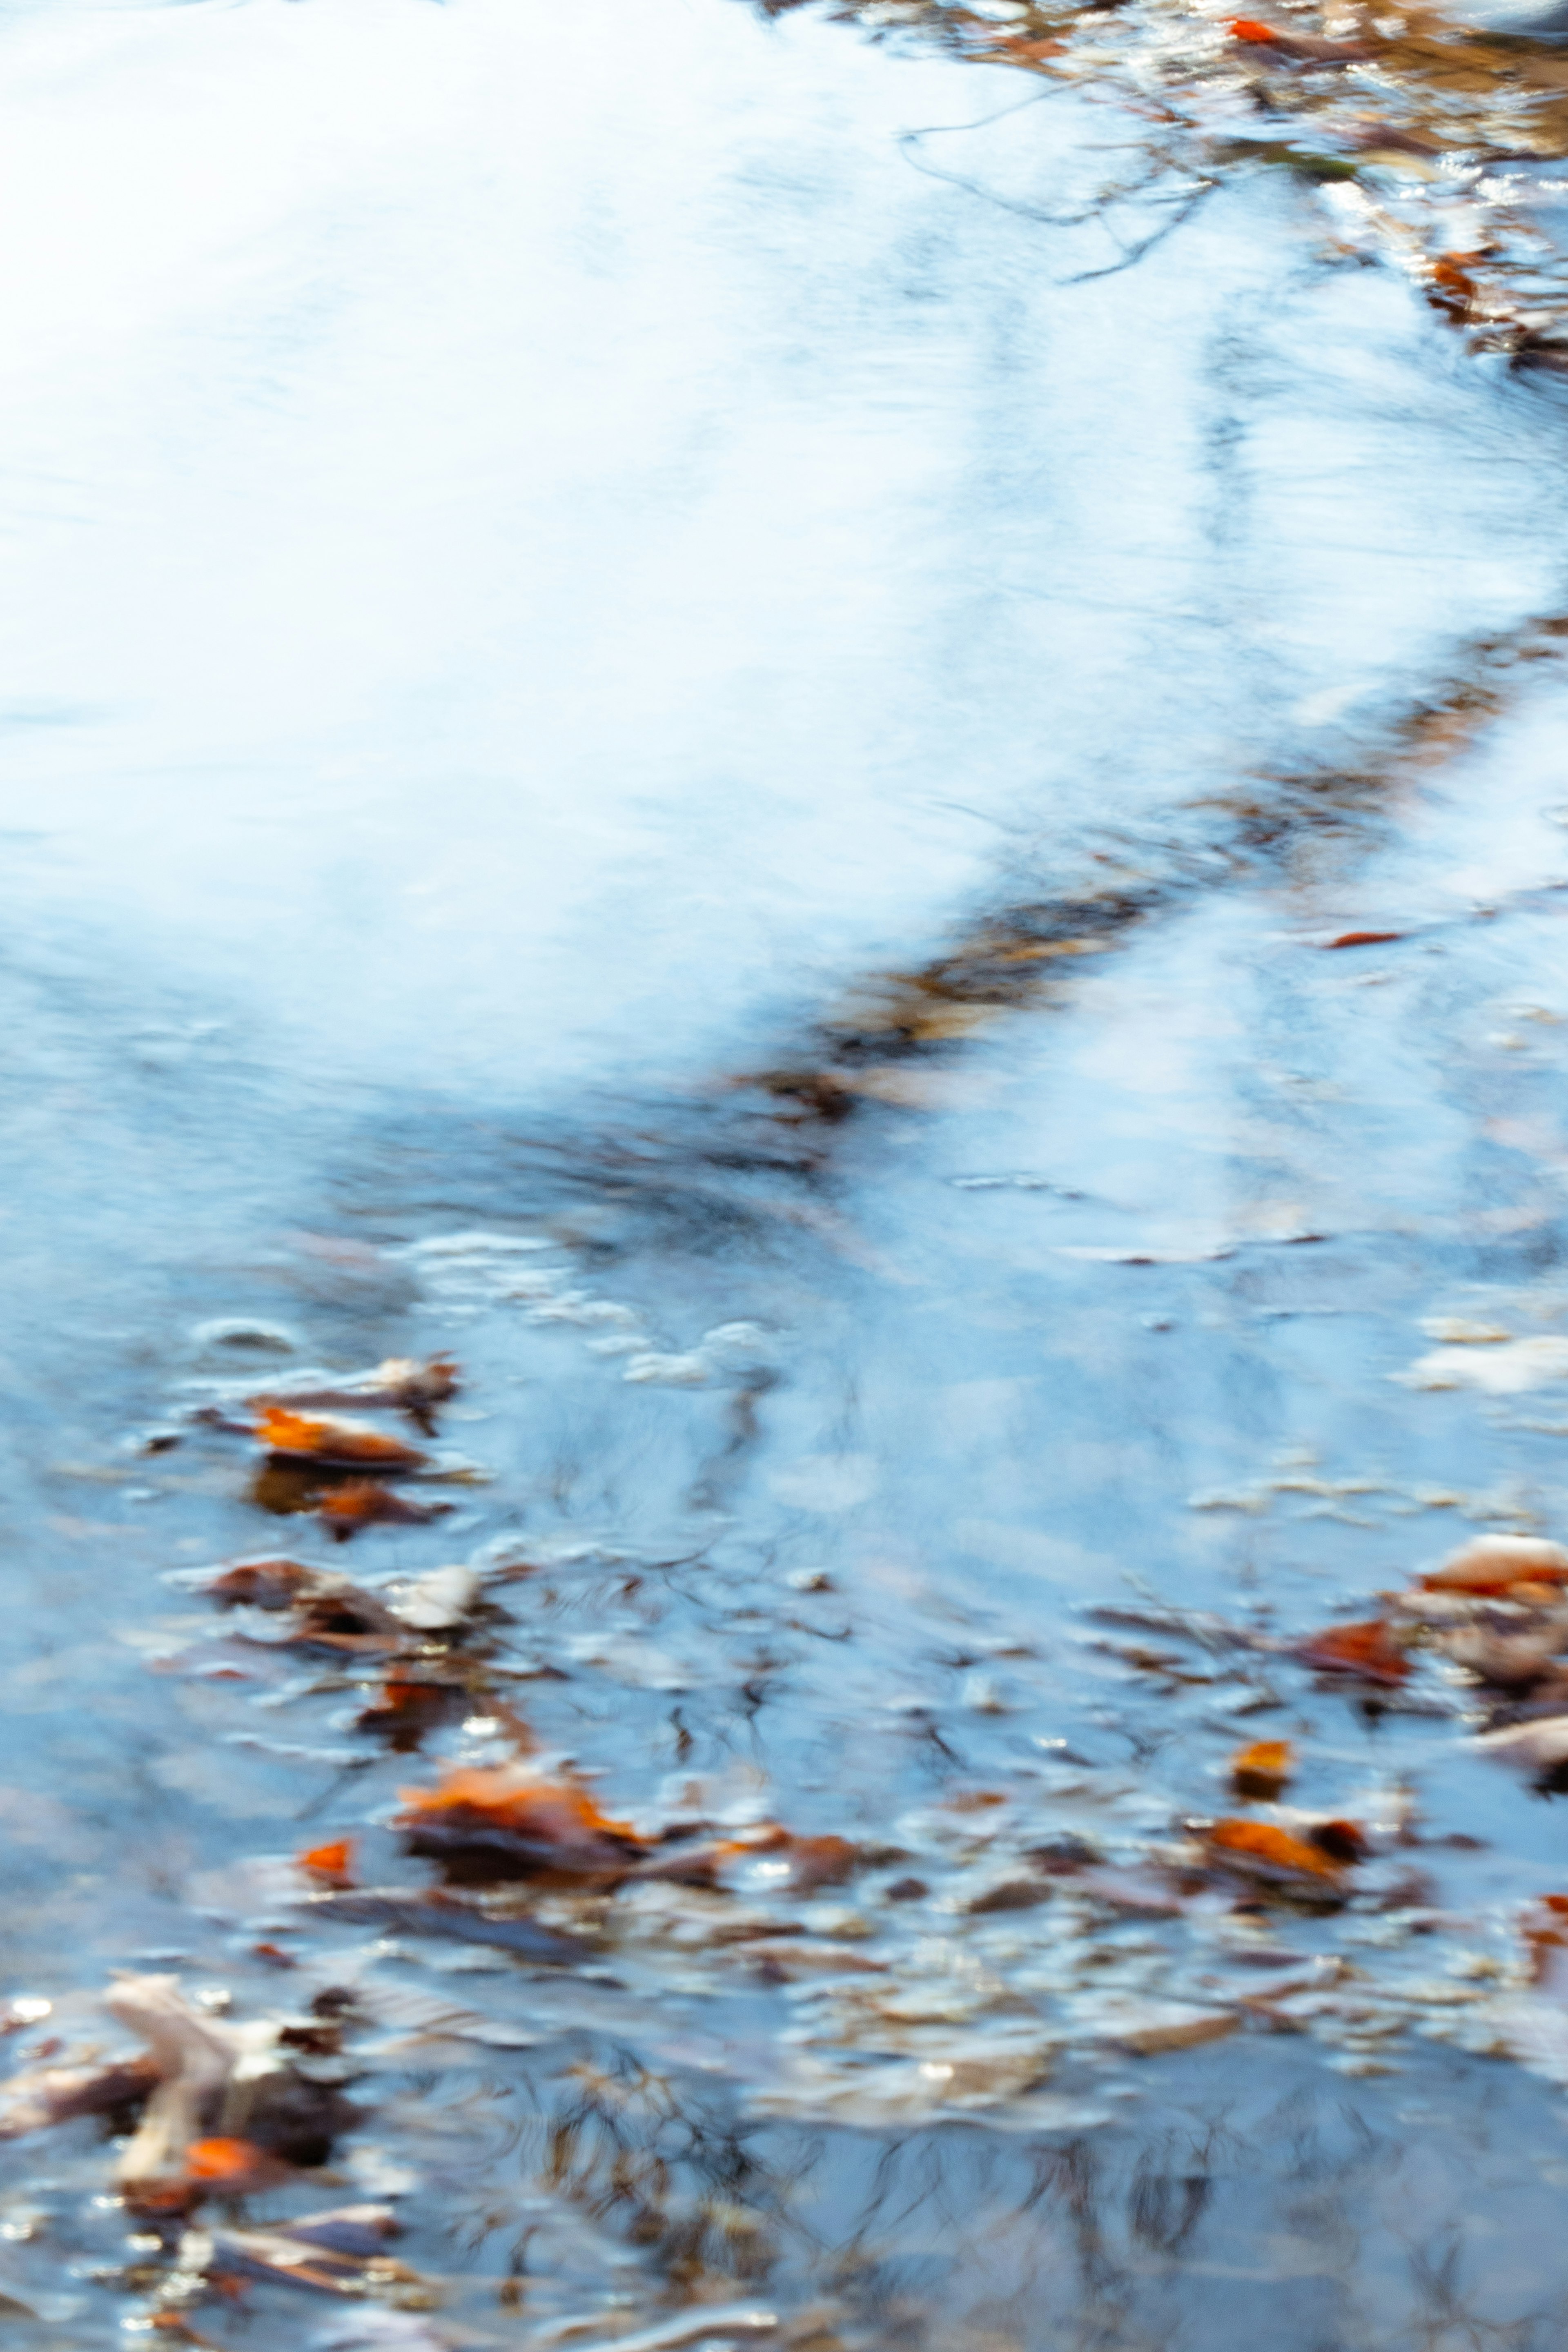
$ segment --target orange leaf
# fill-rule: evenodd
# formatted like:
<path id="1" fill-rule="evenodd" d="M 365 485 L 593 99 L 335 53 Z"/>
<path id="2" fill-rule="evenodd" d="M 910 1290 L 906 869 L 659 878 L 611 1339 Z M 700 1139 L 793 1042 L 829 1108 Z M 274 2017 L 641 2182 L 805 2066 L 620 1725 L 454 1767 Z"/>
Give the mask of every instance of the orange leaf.
<path id="1" fill-rule="evenodd" d="M 238 2137 L 215 2137 L 193 2142 L 185 2152 L 185 2175 L 187 2186 L 205 2193 L 237 2195 L 275 2187 L 292 2178 L 291 2168 L 253 2142 Z"/>
<path id="2" fill-rule="evenodd" d="M 316 1506 L 320 1517 L 338 1539 L 346 1539 L 363 1527 L 378 1523 L 425 1524 L 452 1507 L 448 1503 L 415 1504 L 375 1481 L 365 1479 L 347 1482 L 323 1496 Z"/>
<path id="3" fill-rule="evenodd" d="M 1376 1683 L 1397 1684 L 1407 1677 L 1411 1670 L 1408 1659 L 1394 1642 L 1384 1621 L 1378 1620 L 1329 1628 L 1297 1645 L 1295 1654 L 1302 1662 L 1326 1671 L 1353 1674 Z"/>
<path id="4" fill-rule="evenodd" d="M 1404 935 L 1396 931 L 1385 930 L 1357 929 L 1344 932 L 1322 943 L 1326 949 L 1340 950 L 1372 944 L 1386 943 L 1400 940 Z"/>
<path id="5" fill-rule="evenodd" d="M 355 1884 L 353 1874 L 354 1840 L 346 1837 L 325 1843 L 300 1854 L 296 1859 L 300 1868 L 326 1885 L 345 1889 Z"/>
<path id="6" fill-rule="evenodd" d="M 1209 1847 L 1219 1849 L 1221 1857 L 1233 1856 L 1244 1863 L 1262 1864 L 1269 1868 L 1337 1881 L 1341 1865 L 1319 1847 L 1270 1824 L 1237 1818 L 1217 1822 L 1206 1833 Z"/>
<path id="7" fill-rule="evenodd" d="M 577 1874 L 622 1875 L 647 1848 L 631 1826 L 608 1819 L 582 1787 L 568 1780 L 531 1777 L 511 1766 L 487 1768 L 447 1767 L 437 1788 L 400 1790 L 405 1809 L 395 1825 L 410 1832 L 412 1849 L 461 1864 L 485 1859 L 506 1874 L 556 1870 Z"/>
<path id="8" fill-rule="evenodd" d="M 1239 1794 L 1247 1796 L 1270 1798 L 1293 1776 L 1294 1750 L 1289 1741 L 1258 1741 L 1240 1749 L 1232 1757 L 1230 1769 L 1232 1780 Z"/>
<path id="9" fill-rule="evenodd" d="M 1279 46 L 1282 37 L 1275 29 L 1257 20 L 1239 19 L 1231 21 L 1228 29 L 1234 37 L 1247 44 Z"/>
<path id="10" fill-rule="evenodd" d="M 297 1413 L 281 1405 L 269 1405 L 261 1410 L 255 1428 L 258 1441 L 271 1452 L 316 1462 L 374 1465 L 384 1470 L 416 1468 L 426 1458 L 419 1450 L 363 1423 L 334 1417 L 313 1417 Z"/>

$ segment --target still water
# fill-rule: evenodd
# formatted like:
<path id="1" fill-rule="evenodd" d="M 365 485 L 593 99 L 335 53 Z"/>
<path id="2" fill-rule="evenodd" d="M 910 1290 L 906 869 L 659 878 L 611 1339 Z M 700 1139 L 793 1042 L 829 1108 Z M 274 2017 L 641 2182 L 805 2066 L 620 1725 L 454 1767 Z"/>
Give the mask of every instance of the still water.
<path id="1" fill-rule="evenodd" d="M 4 45 L 4 1075 L 5 1993 L 17 2072 L 132 2046 L 100 2003 L 114 1969 L 172 1974 L 202 2016 L 288 2026 L 310 2082 L 355 2108 L 275 2174 L 149 2205 L 124 2191 L 134 2112 L 78 2116 L 0 2147 L 0 2289 L 17 2343 L 447 2347 L 661 2341 L 952 2347 L 1542 2348 L 1563 2334 L 1568 2026 L 1531 1904 L 1567 1886 L 1551 1778 L 1472 1739 L 1561 1717 L 1550 1674 L 1489 1681 L 1430 1623 L 1384 1679 L 1318 1673 L 1296 1651 L 1480 1535 L 1563 1537 L 1564 940 L 1563 396 L 1552 374 L 1475 350 L 1308 175 L 1147 161 L 1161 117 L 1121 65 L 1062 84 L 963 55 L 929 7 L 868 26 L 720 0 L 395 0 L 11 10 Z M 430 1427 L 378 1417 L 427 1454 L 395 1520 L 335 1543 L 309 1476 L 259 1450 L 247 1398 L 440 1354 L 462 1370 Z M 622 1858 L 501 1878 L 460 1857 L 447 1910 L 416 1907 L 447 1865 L 398 1815 L 458 1767 L 593 1792 Z M 253 2233 L 363 2204 L 387 2208 L 404 2264 L 302 2286 Z M 278 1554 L 359 1588 L 346 1619 L 213 1607 L 204 1571 Z M 1354 1860 L 1228 1879 L 1205 1838 L 1232 1816 L 1287 1832 L 1354 1823 Z M 1227 1759 L 1258 1739 L 1296 1750 L 1284 1797 L 1238 1800 Z M 1541 1636 L 1541 1602 L 1503 1598 L 1485 1637 Z M 227 2094 L 200 2147 L 253 2145 Z M 1421 205 L 1495 202 L 1429 172 Z"/>

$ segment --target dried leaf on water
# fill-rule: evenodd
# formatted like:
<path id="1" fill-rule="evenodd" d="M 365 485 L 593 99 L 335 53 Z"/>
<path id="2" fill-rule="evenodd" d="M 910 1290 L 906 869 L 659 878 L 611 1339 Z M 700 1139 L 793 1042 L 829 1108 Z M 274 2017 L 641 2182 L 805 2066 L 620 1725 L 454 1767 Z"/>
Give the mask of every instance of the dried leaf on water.
<path id="1" fill-rule="evenodd" d="M 256 1437 L 269 1453 L 292 1460 L 339 1468 L 374 1467 L 383 1475 L 399 1475 L 423 1467 L 428 1457 L 418 1449 L 363 1422 L 333 1416 L 312 1417 L 300 1414 L 279 1403 L 262 1407 L 255 1427 Z"/>
<path id="2" fill-rule="evenodd" d="M 1283 1888 L 1339 1889 L 1342 1881 L 1342 1864 L 1320 1846 L 1272 1824 L 1239 1818 L 1220 1820 L 1205 1832 L 1204 1843 L 1209 1860 L 1218 1867 Z"/>
<path id="3" fill-rule="evenodd" d="M 1546 1539 L 1495 1533 L 1476 1538 L 1463 1547 L 1435 1570 L 1419 1578 L 1420 1589 L 1429 1591 L 1456 1591 L 1479 1596 L 1503 1596 L 1521 1585 L 1556 1589 L 1568 1583 L 1568 1548 Z"/>
<path id="4" fill-rule="evenodd" d="M 340 1484 L 310 1504 L 336 1540 L 344 1541 L 365 1527 L 376 1524 L 426 1525 L 454 1507 L 446 1500 L 416 1503 L 374 1480 L 357 1480 Z"/>
<path id="5" fill-rule="evenodd" d="M 1276 1797 L 1294 1774 L 1295 1752 L 1290 1741 L 1258 1741 L 1238 1749 L 1230 1760 L 1230 1776 L 1237 1795 L 1268 1800 Z"/>
<path id="6" fill-rule="evenodd" d="M 230 2197 L 260 2191 L 282 2184 L 294 2177 L 292 2168 L 246 2138 L 218 2136 L 193 2142 L 186 2151 L 185 2168 L 187 2179 L 205 2192 Z"/>
<path id="7" fill-rule="evenodd" d="M 542 1778 L 514 1765 L 487 1768 L 447 1767 L 437 1788 L 400 1790 L 405 1808 L 395 1824 L 405 1832 L 410 1852 L 438 1861 L 451 1878 L 472 1884 L 551 1873 L 608 1883 L 623 1878 L 648 1849 L 629 1825 L 607 1819 L 584 1788 L 569 1780 Z"/>
<path id="8" fill-rule="evenodd" d="M 1295 1645 L 1295 1654 L 1301 1662 L 1323 1671 L 1358 1675 L 1372 1682 L 1391 1685 L 1404 1682 L 1411 1672 L 1410 1662 L 1394 1639 L 1386 1622 L 1380 1619 L 1325 1629 Z"/>
<path id="9" fill-rule="evenodd" d="M 238 1563 L 213 1577 L 202 1589 L 221 1607 L 249 1606 L 267 1611 L 282 1611 L 318 1589 L 322 1581 L 321 1571 L 286 1559 L 267 1559 Z"/>
<path id="10" fill-rule="evenodd" d="M 354 1884 L 353 1870 L 355 1841 L 346 1837 L 321 1844 L 297 1856 L 298 1867 L 323 1886 L 340 1889 L 351 1888 Z"/>

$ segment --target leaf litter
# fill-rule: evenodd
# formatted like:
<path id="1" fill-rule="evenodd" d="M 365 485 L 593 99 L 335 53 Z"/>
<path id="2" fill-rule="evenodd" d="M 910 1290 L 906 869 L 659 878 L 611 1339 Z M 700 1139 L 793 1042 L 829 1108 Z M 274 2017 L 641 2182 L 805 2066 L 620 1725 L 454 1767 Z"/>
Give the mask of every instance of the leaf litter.
<path id="1" fill-rule="evenodd" d="M 1568 2021 L 1552 1956 L 1568 1937 L 1550 1891 L 1528 1911 L 1449 1912 L 1420 1865 L 1433 1835 L 1397 1786 L 1336 1792 L 1332 1804 L 1287 1804 L 1286 1791 L 1321 1776 L 1298 1741 L 1267 1738 L 1220 1753 L 1214 1770 L 1240 1811 L 1207 1812 L 1194 1783 L 1060 1758 L 904 1811 L 875 1839 L 785 1826 L 760 1775 L 731 1786 L 677 1776 L 653 1802 L 605 1806 L 578 1761 L 542 1741 L 508 1696 L 512 1621 L 489 1597 L 503 1589 L 536 1612 L 571 1559 L 638 1579 L 625 1555 L 499 1539 L 447 1566 L 349 1580 L 329 1567 L 268 1554 L 174 1577 L 249 1644 L 326 1659 L 360 1725 L 405 1755 L 429 1738 L 447 1746 L 395 1801 L 268 1865 L 235 1921 L 268 1961 L 336 1974 L 315 2006 L 237 2025 L 194 2003 L 175 1976 L 128 1974 L 104 2000 L 143 2052 L 42 2047 L 19 2017 L 16 2068 L 0 2100 L 0 2137 L 103 2119 L 125 2130 L 111 2172 L 128 2205 L 176 2231 L 147 2308 L 163 2317 L 261 2285 L 374 2301 L 390 2320 L 440 2289 L 384 2249 L 396 2207 L 334 2207 L 279 2223 L 209 2218 L 310 2178 L 365 2136 L 397 2064 L 460 2065 L 465 2048 L 525 2051 L 550 2038 L 552 1981 L 635 2016 L 675 1995 L 775 2005 L 782 2018 L 765 2036 L 731 2042 L 724 2064 L 751 2116 L 880 2133 L 963 2120 L 1006 2131 L 1082 2130 L 1106 2119 L 1095 2066 L 1194 2052 L 1255 2032 L 1310 2036 L 1343 2072 L 1385 2072 L 1409 2035 L 1517 2059 L 1568 2082 Z M 1436 1677 L 1480 1756 L 1523 1734 L 1515 1760 L 1548 1776 L 1568 1757 L 1568 1551 L 1541 1538 L 1485 1534 L 1380 1601 L 1377 1617 L 1279 1633 L 1149 1601 L 1093 1613 L 1160 1633 L 1164 1685 L 1202 1693 L 1213 1675 L 1173 1670 L 1184 1652 L 1327 1686 L 1350 1705 L 1415 1706 Z M 408 1969 L 436 1970 L 440 1955 L 483 1971 L 479 2007 L 413 1990 Z M 595 1652 L 564 1628 L 555 1637 L 569 1673 L 602 1673 Z"/>

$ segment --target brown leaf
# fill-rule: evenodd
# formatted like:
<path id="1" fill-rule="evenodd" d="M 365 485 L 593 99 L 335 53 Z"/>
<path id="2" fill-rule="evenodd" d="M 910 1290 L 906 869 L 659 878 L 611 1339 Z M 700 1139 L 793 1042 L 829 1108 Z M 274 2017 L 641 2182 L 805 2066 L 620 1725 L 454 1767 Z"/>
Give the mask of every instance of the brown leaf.
<path id="1" fill-rule="evenodd" d="M 449 1876 L 471 1885 L 549 1873 L 610 1881 L 624 1877 L 647 1847 L 629 1826 L 607 1819 L 583 1788 L 565 1779 L 546 1780 L 510 1765 L 490 1768 L 447 1767 L 437 1788 L 400 1790 L 405 1808 L 395 1823 L 406 1833 L 410 1851 L 440 1862 Z"/>
<path id="2" fill-rule="evenodd" d="M 1326 1629 L 1296 1645 L 1295 1654 L 1304 1663 L 1324 1671 L 1350 1674 L 1382 1685 L 1396 1685 L 1407 1678 L 1411 1671 L 1409 1660 L 1394 1642 L 1384 1621 L 1374 1620 Z"/>
<path id="3" fill-rule="evenodd" d="M 313 1507 L 336 1540 L 345 1541 L 365 1526 L 382 1523 L 414 1525 L 429 1523 L 453 1507 L 447 1502 L 415 1503 L 374 1480 L 358 1480 L 338 1486 L 319 1498 Z"/>
<path id="4" fill-rule="evenodd" d="M 245 1605 L 272 1612 L 287 1609 L 306 1594 L 314 1591 L 322 1581 L 321 1571 L 286 1559 L 270 1559 L 239 1563 L 217 1575 L 205 1588 L 208 1597 L 223 1607 Z"/>
<path id="5" fill-rule="evenodd" d="M 1289 1741 L 1258 1741 L 1237 1750 L 1231 1759 L 1230 1771 L 1233 1784 L 1239 1796 L 1269 1799 L 1277 1796 L 1294 1773 L 1294 1748 Z"/>
<path id="6" fill-rule="evenodd" d="M 1323 941 L 1322 946 L 1329 950 L 1343 950 L 1365 945 L 1393 942 L 1401 940 L 1405 935 L 1397 931 L 1387 930 L 1352 929 Z"/>
<path id="7" fill-rule="evenodd" d="M 1568 1548 L 1542 1538 L 1506 1535 L 1488 1535 L 1470 1541 L 1450 1557 L 1439 1569 L 1419 1579 L 1420 1590 L 1464 1592 L 1481 1597 L 1502 1596 L 1524 1584 L 1551 1589 L 1568 1584 Z"/>

